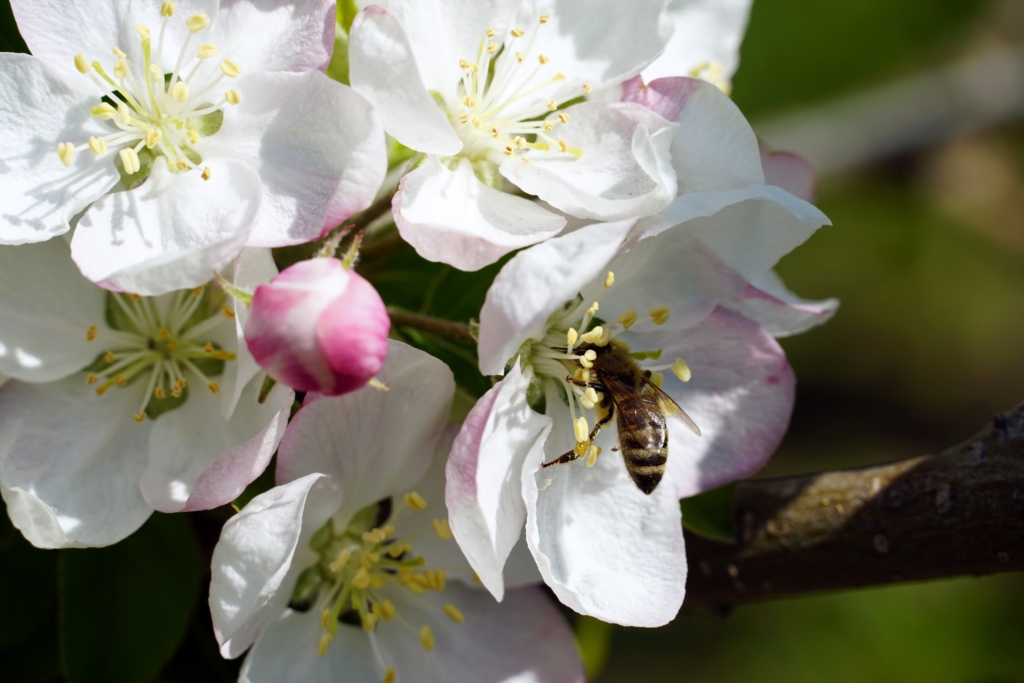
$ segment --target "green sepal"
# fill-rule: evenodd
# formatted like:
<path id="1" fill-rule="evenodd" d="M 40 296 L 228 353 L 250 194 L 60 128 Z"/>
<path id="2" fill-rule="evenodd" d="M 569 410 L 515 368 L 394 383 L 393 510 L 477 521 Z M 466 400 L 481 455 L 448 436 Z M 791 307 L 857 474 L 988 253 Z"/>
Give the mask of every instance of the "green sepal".
<path id="1" fill-rule="evenodd" d="M 680 501 L 684 528 L 708 539 L 733 544 L 737 541 L 733 525 L 733 515 L 736 484 L 729 484 Z"/>
<path id="2" fill-rule="evenodd" d="M 307 568 L 300 574 L 297 580 L 288 605 L 292 609 L 298 612 L 307 612 L 313 607 L 323 584 L 323 577 L 319 567 L 315 565 Z"/>
<path id="3" fill-rule="evenodd" d="M 349 58 L 349 36 L 343 24 L 336 21 L 334 47 L 331 61 L 325 74 L 330 78 L 345 85 L 350 85 Z M 338 3 L 340 14 L 341 6 L 346 2 L 342 1 Z"/>
<path id="4" fill-rule="evenodd" d="M 347 34 L 350 30 L 355 17 L 359 13 L 359 8 L 355 0 L 338 0 L 336 12 L 336 21 Z"/>
<path id="5" fill-rule="evenodd" d="M 258 403 L 263 404 L 274 387 L 276 385 L 277 381 L 268 375 L 264 377 L 264 378 L 258 398 Z"/>
<path id="6" fill-rule="evenodd" d="M 474 175 L 485 185 L 493 189 L 500 190 L 503 182 L 503 178 L 499 172 L 497 165 L 492 162 L 485 160 L 480 160 L 472 164 Z"/>

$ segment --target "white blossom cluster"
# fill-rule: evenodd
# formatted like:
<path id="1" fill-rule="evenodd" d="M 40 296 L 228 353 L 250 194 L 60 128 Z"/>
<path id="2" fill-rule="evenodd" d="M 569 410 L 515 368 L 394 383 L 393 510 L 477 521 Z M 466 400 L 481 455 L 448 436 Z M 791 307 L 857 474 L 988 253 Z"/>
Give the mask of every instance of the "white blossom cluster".
<path id="1" fill-rule="evenodd" d="M 631 627 L 671 622 L 683 602 L 687 571 L 679 500 L 751 474 L 763 465 L 785 433 L 793 402 L 795 376 L 775 338 L 803 331 L 830 318 L 837 303 L 803 301 L 788 291 L 771 269 L 829 219 L 808 201 L 814 176 L 796 157 L 766 152 L 728 95 L 750 0 L 389 0 L 362 7 L 347 32 L 348 86 L 325 76 L 339 30 L 334 0 L 10 0 L 31 55 L 0 54 L 0 115 L 6 135 L 0 166 L 0 487 L 11 521 L 36 546 L 48 549 L 112 545 L 134 533 L 152 513 L 208 510 L 233 502 L 276 458 L 276 486 L 256 496 L 226 523 L 213 556 L 209 604 L 222 655 L 245 658 L 240 681 L 571 683 L 585 679 L 570 628 L 539 585 L 580 614 Z M 489 288 L 477 330 L 479 370 L 496 381 L 462 422 L 448 424 L 456 383 L 444 362 L 389 337 L 381 298 L 345 261 L 318 257 L 278 273 L 271 249 L 322 240 L 350 217 L 389 198 L 397 233 L 425 259 L 472 272 L 515 252 Z M 652 490 L 641 490 L 624 466 L 610 404 L 590 370 L 601 348 L 632 357 L 652 384 L 690 416 L 666 414 L 671 456 Z M 574 463 L 545 467 L 568 452 Z"/>

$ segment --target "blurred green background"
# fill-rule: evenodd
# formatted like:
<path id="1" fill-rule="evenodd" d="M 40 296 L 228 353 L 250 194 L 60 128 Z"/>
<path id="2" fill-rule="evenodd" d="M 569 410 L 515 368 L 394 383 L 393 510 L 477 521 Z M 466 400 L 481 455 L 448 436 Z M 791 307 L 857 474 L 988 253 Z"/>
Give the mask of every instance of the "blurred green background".
<path id="1" fill-rule="evenodd" d="M 843 303 L 835 319 L 820 329 L 783 341 L 800 381 L 791 431 L 762 476 L 793 474 L 887 461 L 934 451 L 969 437 L 992 415 L 1024 399 L 1024 125 L 1011 122 L 967 135 L 939 137 L 926 146 L 822 179 L 818 203 L 833 222 L 781 263 L 779 270 L 793 291 L 810 298 L 838 297 Z M 672 625 L 656 630 L 600 628 L 587 621 L 578 626 L 600 683 L 637 681 L 928 681 L 932 683 L 999 683 L 1024 680 L 1024 582 L 1018 574 L 865 590 L 740 607 L 725 619 L 683 613 Z M 205 563 L 227 510 L 183 517 L 155 516 L 139 535 L 109 551 L 42 552 L 30 548 L 4 520 L 0 524 L 0 681 L 53 681 L 68 672 L 73 680 L 130 680 L 108 666 L 145 651 L 158 681 L 233 681 L 238 663 L 224 663 L 216 652 L 205 604 L 206 578 L 146 570 L 182 548 Z M 756 0 L 734 87 L 734 99 L 755 124 L 960 60 L 996 47 L 1024 42 L 1024 3 L 1019 0 Z M 480 278 L 425 264 L 405 250 L 369 276 L 390 303 L 461 320 L 475 314 L 487 285 Z M 125 644 L 113 638 L 58 643 L 60 619 L 77 618 L 101 631 L 103 613 L 116 607 L 122 620 L 175 625 Z M 412 339 L 452 363 L 461 382 L 475 391 L 483 389 L 462 346 L 424 337 Z M 126 605 L 100 595 L 76 595 L 72 578 L 85 570 L 100 584 L 137 586 L 139 602 Z M 22 50 L 6 1 L 0 3 L 0 49 Z M 72 671 L 61 652 L 80 652 Z M 80 603 L 58 600 L 58 587 Z M 126 563 L 140 573 L 114 571 Z"/>

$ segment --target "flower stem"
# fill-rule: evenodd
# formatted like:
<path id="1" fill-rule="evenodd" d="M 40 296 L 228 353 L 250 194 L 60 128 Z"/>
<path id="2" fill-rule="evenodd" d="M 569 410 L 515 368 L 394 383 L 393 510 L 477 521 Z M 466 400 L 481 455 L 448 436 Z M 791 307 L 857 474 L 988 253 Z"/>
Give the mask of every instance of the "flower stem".
<path id="1" fill-rule="evenodd" d="M 413 328 L 458 341 L 475 343 L 475 339 L 471 332 L 470 326 L 465 324 L 401 310 L 390 306 L 388 312 L 393 325 Z"/>

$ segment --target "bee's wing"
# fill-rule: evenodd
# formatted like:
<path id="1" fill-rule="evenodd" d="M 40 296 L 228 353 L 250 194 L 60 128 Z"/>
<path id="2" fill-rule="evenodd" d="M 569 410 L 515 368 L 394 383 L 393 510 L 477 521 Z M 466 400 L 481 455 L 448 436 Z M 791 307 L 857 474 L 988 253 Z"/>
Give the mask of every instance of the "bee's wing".
<path id="1" fill-rule="evenodd" d="M 644 378 L 645 386 L 655 393 L 658 399 L 664 414 L 668 417 L 674 417 L 682 421 L 696 436 L 701 436 L 701 432 L 698 426 L 680 406 L 663 390 L 648 378 Z"/>

